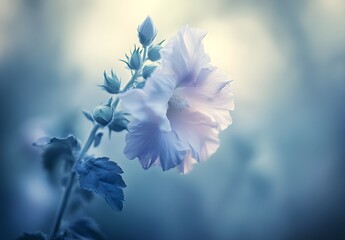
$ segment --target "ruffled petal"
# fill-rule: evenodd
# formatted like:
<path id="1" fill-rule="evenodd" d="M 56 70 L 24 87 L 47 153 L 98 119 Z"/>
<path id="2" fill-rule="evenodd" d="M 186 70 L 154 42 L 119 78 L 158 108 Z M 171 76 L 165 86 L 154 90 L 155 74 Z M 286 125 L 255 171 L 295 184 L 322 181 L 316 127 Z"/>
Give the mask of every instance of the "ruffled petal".
<path id="1" fill-rule="evenodd" d="M 189 83 L 195 81 L 195 80 L 200 69 L 208 65 L 210 61 L 209 56 L 205 52 L 202 43 L 202 41 L 206 34 L 206 32 L 202 30 L 185 26 L 180 30 L 176 36 L 169 41 L 165 47 L 161 50 L 162 60 L 162 66 L 165 70 L 169 70 L 176 75 L 177 83 L 179 85 L 184 85 Z"/>
<path id="2" fill-rule="evenodd" d="M 154 165 L 160 165 L 164 171 L 177 166 L 181 172 L 186 173 L 190 171 L 195 163 L 206 160 L 219 148 L 219 132 L 231 124 L 230 111 L 234 109 L 234 103 L 230 85 L 231 80 L 225 75 L 210 65 L 210 59 L 203 49 L 202 40 L 206 34 L 204 31 L 186 26 L 171 40 L 161 52 L 162 58 L 161 65 L 151 76 L 142 90 L 131 90 L 121 96 L 122 103 L 135 119 L 129 124 L 126 139 L 125 155 L 130 159 L 138 158 L 145 170 Z"/>
<path id="3" fill-rule="evenodd" d="M 197 111 L 203 113 L 217 123 L 220 130 L 223 130 L 229 126 L 232 122 L 230 111 L 234 110 L 234 99 L 232 91 L 230 84 L 231 80 L 227 76 L 217 69 L 213 67 L 202 68 L 199 73 L 195 82 L 187 86 L 180 87 L 175 90 L 175 94 L 184 98 L 189 102 L 190 111 Z"/>
<path id="4" fill-rule="evenodd" d="M 190 151 L 188 151 L 185 155 L 183 162 L 184 163 L 181 163 L 178 167 L 178 169 L 181 173 L 186 174 L 190 172 L 193 168 L 194 164 L 198 163 L 197 162 L 191 155 Z"/>
<path id="5" fill-rule="evenodd" d="M 134 119 L 145 122 L 152 121 L 158 123 L 161 130 L 167 131 L 167 132 L 171 130 L 170 124 L 166 116 L 168 106 L 168 102 L 173 94 L 176 84 L 174 78 L 169 75 L 157 73 L 158 74 L 154 73 L 147 81 L 143 89 L 136 89 L 130 90 L 120 95 L 121 104 L 124 109 L 131 114 Z"/>
<path id="6" fill-rule="evenodd" d="M 188 149 L 187 145 L 181 141 L 173 131 L 168 132 L 162 131 L 158 128 L 157 124 L 153 122 L 142 122 L 134 121 L 129 124 L 128 128 L 129 132 L 126 136 L 126 145 L 124 151 L 125 155 L 130 159 L 138 158 L 143 168 L 147 169 L 154 165 L 160 165 L 164 172 L 181 164 Z"/>
<path id="7" fill-rule="evenodd" d="M 197 112 L 192 112 L 186 109 L 182 111 L 169 110 L 167 115 L 169 119 L 171 124 L 172 130 L 176 132 L 179 138 L 180 139 L 189 145 L 191 157 L 197 161 L 205 161 L 218 149 L 219 145 L 219 140 L 218 136 L 219 132 L 218 125 L 207 116 L 201 113 Z"/>

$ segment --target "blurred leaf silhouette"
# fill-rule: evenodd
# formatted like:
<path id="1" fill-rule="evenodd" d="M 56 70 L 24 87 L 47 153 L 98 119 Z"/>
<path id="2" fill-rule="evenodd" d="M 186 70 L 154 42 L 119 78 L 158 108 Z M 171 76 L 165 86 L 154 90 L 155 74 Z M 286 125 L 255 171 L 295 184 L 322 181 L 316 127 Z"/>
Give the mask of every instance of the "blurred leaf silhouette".
<path id="1" fill-rule="evenodd" d="M 46 169 L 50 175 L 51 179 L 55 180 L 54 179 L 54 174 L 58 166 L 63 162 L 68 166 L 72 167 L 75 160 L 81 148 L 80 143 L 74 136 L 69 136 L 66 138 L 58 138 L 54 137 L 49 139 L 45 137 L 40 139 L 34 143 L 34 146 L 42 147 L 44 149 L 42 155 L 42 161 L 44 169 Z M 65 161 L 59 161 L 63 159 Z"/>
<path id="2" fill-rule="evenodd" d="M 72 240 L 76 239 L 85 240 L 104 240 L 105 238 L 100 229 L 98 225 L 93 219 L 87 217 L 83 217 L 85 218 L 77 219 L 70 224 L 68 226 L 63 232 L 60 236 L 58 236 L 56 240 Z"/>

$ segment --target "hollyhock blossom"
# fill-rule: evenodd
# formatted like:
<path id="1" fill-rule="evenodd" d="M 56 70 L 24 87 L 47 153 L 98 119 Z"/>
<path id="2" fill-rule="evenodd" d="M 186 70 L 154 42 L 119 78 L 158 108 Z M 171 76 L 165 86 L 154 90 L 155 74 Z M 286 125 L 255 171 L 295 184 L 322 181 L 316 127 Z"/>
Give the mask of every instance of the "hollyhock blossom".
<path id="1" fill-rule="evenodd" d="M 170 40 L 161 51 L 161 66 L 148 78 L 144 88 L 131 90 L 122 95 L 122 104 L 129 111 L 133 118 L 128 127 L 128 133 L 126 137 L 126 146 L 124 150 L 125 155 L 130 159 L 138 158 L 143 168 L 147 169 L 154 165 L 160 165 L 164 171 L 176 167 L 183 173 L 189 172 L 194 163 L 207 160 L 219 147 L 219 133 L 231 124 L 230 111 L 234 109 L 234 103 L 230 84 L 231 80 L 224 74 L 210 64 L 210 58 L 204 51 L 202 41 L 206 34 L 204 31 L 186 26 L 180 30 L 176 36 Z"/>

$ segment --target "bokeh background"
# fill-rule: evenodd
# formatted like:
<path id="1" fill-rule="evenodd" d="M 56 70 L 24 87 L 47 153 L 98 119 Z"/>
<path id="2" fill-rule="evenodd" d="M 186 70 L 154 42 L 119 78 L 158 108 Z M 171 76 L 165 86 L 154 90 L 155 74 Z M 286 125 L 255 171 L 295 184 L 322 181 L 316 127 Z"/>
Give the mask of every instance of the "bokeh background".
<path id="1" fill-rule="evenodd" d="M 17 0 L 0 0 L 0 206 L 0 239 L 13 239 L 24 231 L 49 230 L 63 190 L 51 184 L 41 164 L 39 151 L 31 146 L 32 142 L 44 135 L 66 136 L 72 132 L 84 141 L 91 125 L 82 117 L 80 109 L 90 109 L 107 100 L 107 95 L 95 86 L 102 82 L 103 70 L 115 69 L 125 81 L 129 76 L 122 63 L 118 61 L 137 42 L 136 29 L 148 14 L 154 19 L 159 32 L 156 40 L 169 39 L 181 27 L 186 24 L 207 30 L 208 34 L 204 43 L 213 63 L 232 77 L 237 109 L 232 114 L 234 124 L 221 134 L 221 147 L 207 162 L 200 164 L 188 175 L 181 175 L 173 170 L 164 173 L 157 167 L 144 172 L 137 160 L 129 162 L 122 153 L 125 133 L 114 134 L 111 140 L 104 139 L 101 148 L 92 151 L 97 154 L 109 156 L 124 169 L 124 178 L 128 186 L 125 190 L 125 206 L 123 212 L 113 212 L 103 199 L 96 197 L 86 209 L 88 215 L 94 217 L 109 239 L 345 239 L 345 104 L 345 2 L 341 0 L 287 1 L 252 0 L 246 1 L 216 0 L 134 1 L 130 0 L 102 1 L 81 0 L 71 1 Z"/>

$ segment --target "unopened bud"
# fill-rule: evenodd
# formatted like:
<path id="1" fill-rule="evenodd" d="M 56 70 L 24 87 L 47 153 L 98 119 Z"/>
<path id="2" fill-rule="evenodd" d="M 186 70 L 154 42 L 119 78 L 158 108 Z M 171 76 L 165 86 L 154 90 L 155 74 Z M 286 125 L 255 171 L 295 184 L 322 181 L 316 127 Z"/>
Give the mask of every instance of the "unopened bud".
<path id="1" fill-rule="evenodd" d="M 112 119 L 113 111 L 111 107 L 107 105 L 98 105 L 93 111 L 93 116 L 96 122 L 103 126 L 105 126 L 109 124 L 109 123 Z"/>
<path id="2" fill-rule="evenodd" d="M 157 31 L 152 20 L 150 16 L 148 16 L 144 21 L 138 28 L 138 34 L 139 40 L 143 47 L 147 47 L 148 46 L 152 43 L 155 38 L 157 34 Z"/>
<path id="3" fill-rule="evenodd" d="M 146 79 L 150 77 L 153 72 L 154 72 L 157 67 L 158 66 L 151 65 L 147 65 L 143 68 L 142 73 L 142 75 L 144 79 Z"/>
<path id="4" fill-rule="evenodd" d="M 104 72 L 104 84 L 99 86 L 101 87 L 106 91 L 111 94 L 117 94 L 119 91 L 121 83 L 119 79 L 116 74 L 115 74 L 112 69 L 111 74 L 111 76 L 107 75 L 105 71 Z"/>
<path id="5" fill-rule="evenodd" d="M 160 51 L 162 48 L 162 46 L 158 44 L 157 45 L 151 46 L 148 51 L 148 59 L 152 61 L 157 61 L 161 59 Z"/>
<path id="6" fill-rule="evenodd" d="M 131 69 L 136 70 L 140 69 L 140 68 L 142 64 L 142 60 L 141 55 L 139 49 L 140 48 L 135 49 L 132 54 L 128 64 Z"/>

